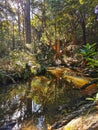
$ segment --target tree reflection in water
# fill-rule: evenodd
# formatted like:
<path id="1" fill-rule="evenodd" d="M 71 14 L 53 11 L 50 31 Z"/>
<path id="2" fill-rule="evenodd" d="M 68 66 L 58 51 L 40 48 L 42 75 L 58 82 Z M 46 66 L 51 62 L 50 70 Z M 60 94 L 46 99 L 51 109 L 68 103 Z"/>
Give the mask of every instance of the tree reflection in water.
<path id="1" fill-rule="evenodd" d="M 13 121 L 13 119 L 16 123 L 14 130 L 15 129 L 20 129 L 25 130 L 23 129 L 27 127 L 28 129 L 32 127 L 32 129 L 43 130 L 47 129 L 47 124 L 49 124 L 53 123 L 56 119 L 57 115 L 56 110 L 60 105 L 70 102 L 72 99 L 72 97 L 75 98 L 80 96 L 79 92 L 75 91 L 73 91 L 72 86 L 69 85 L 68 82 L 64 81 L 61 77 L 51 77 L 49 78 L 42 76 L 38 77 L 34 77 L 31 82 L 23 84 L 21 84 L 11 85 L 6 87 L 2 87 L 0 91 L 0 126 L 2 126 L 5 122 L 8 123 Z"/>

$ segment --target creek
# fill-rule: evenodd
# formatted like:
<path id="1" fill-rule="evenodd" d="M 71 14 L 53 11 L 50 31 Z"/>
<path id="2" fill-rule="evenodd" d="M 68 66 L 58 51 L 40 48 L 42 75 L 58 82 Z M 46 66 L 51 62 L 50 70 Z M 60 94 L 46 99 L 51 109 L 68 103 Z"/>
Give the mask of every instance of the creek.
<path id="1" fill-rule="evenodd" d="M 10 129 L 13 130 L 46 130 L 48 129 L 50 125 L 67 115 L 71 112 L 76 109 L 76 104 L 78 100 L 76 99 L 81 99 L 82 96 L 83 98 L 83 92 L 76 89 L 75 88 L 75 84 L 71 81 L 75 80 L 75 83 L 81 84 L 82 82 L 82 85 L 88 82 L 88 79 L 85 79 L 78 77 L 73 76 L 73 80 L 69 75 L 69 73 L 70 73 L 68 69 L 61 68 L 54 69 L 54 68 L 48 70 L 46 75 L 44 76 L 36 76 L 32 78 L 27 82 L 18 83 L 5 86 L 0 86 L 0 127 L 5 126 L 3 127 L 8 127 L 8 124 L 12 123 L 13 124 L 14 122 L 13 128 Z M 65 108 L 62 112 L 60 110 L 63 105 L 66 109 Z M 67 78 L 66 75 L 64 77 L 64 73 L 67 73 Z M 73 73 L 72 71 L 71 74 Z"/>

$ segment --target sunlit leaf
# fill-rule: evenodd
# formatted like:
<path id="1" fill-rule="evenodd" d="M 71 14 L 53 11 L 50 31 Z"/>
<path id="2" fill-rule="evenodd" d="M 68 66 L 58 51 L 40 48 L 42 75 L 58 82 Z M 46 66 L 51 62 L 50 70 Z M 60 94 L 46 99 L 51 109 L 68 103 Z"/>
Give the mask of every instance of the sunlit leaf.
<path id="1" fill-rule="evenodd" d="M 48 87 L 45 87 L 44 90 L 45 93 L 49 92 L 48 91 Z"/>
<path id="2" fill-rule="evenodd" d="M 79 1 L 80 4 L 84 4 L 84 1 L 83 0 L 79 0 Z"/>
<path id="3" fill-rule="evenodd" d="M 93 101 L 94 101 L 94 98 L 86 98 L 86 100 Z"/>
<path id="4" fill-rule="evenodd" d="M 98 92 L 96 95 L 96 101 L 98 101 Z"/>

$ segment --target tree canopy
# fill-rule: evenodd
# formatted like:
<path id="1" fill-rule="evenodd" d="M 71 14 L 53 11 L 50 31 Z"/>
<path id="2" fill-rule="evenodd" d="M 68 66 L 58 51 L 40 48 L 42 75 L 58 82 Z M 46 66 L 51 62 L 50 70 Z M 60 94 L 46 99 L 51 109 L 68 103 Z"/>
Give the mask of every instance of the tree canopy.
<path id="1" fill-rule="evenodd" d="M 70 44 L 76 45 L 76 44 L 80 46 L 87 43 L 97 43 L 98 39 L 98 31 L 97 26 L 98 28 L 98 24 L 97 17 L 98 19 L 98 14 L 94 11 L 97 6 L 97 0 L 91 1 L 93 0 L 85 0 L 87 1 L 81 0 L 28 0 L 3 0 L 5 1 L 0 1 L 0 26 L 1 30 L 0 31 L 0 43 L 2 47 L 2 49 L 0 49 L 1 54 L 9 51 L 9 50 L 26 48 L 28 43 L 32 45 L 31 49 L 33 53 L 37 53 L 41 50 L 41 53 L 46 53 L 42 51 L 42 50 L 45 46 L 49 46 L 48 51 L 51 50 L 56 54 L 56 57 L 59 57 L 63 51 L 66 46 Z"/>

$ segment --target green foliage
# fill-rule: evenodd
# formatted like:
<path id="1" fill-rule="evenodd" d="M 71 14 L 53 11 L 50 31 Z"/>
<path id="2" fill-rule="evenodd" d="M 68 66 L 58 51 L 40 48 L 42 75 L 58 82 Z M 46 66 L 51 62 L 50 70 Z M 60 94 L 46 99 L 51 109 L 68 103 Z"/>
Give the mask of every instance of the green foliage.
<path id="1" fill-rule="evenodd" d="M 96 102 L 98 101 L 98 92 L 95 97 L 91 98 L 86 98 L 86 100 L 88 100 Z"/>
<path id="2" fill-rule="evenodd" d="M 83 0 L 79 0 L 80 4 L 83 4 L 85 2 Z"/>
<path id="3" fill-rule="evenodd" d="M 8 54 L 8 50 L 7 45 L 5 42 L 1 42 L 3 43 L 0 43 L 0 57 L 2 57 L 7 54 Z"/>
<path id="4" fill-rule="evenodd" d="M 49 47 L 50 46 L 46 44 L 42 45 L 43 44 L 39 45 L 38 51 L 36 52 L 38 52 L 36 57 L 37 57 L 38 62 L 42 65 L 44 66 L 48 66 L 51 65 L 54 53 L 53 50 Z M 43 67 L 42 69 L 44 69 Z"/>
<path id="5" fill-rule="evenodd" d="M 96 29 L 97 25 L 97 21 L 95 20 L 94 9 L 97 4 L 97 0 L 95 0 L 93 3 L 92 0 L 85 0 L 87 1 L 81 0 L 47 0 L 43 1 L 33 1 L 31 2 L 31 6 L 33 14 L 33 18 L 31 19 L 30 20 L 31 24 L 32 40 L 34 44 L 34 47 L 30 47 L 30 50 L 35 49 L 33 52 L 37 53 L 39 57 L 39 59 L 42 59 L 42 63 L 47 62 L 46 59 L 49 59 L 48 64 L 53 59 L 49 58 L 55 56 L 51 50 L 52 49 L 47 49 L 47 51 L 46 52 L 41 49 L 45 48 L 45 44 L 49 46 L 50 40 L 52 45 L 56 45 L 56 39 L 65 40 L 64 44 L 68 44 L 67 43 L 75 40 L 79 42 L 77 43 L 82 43 L 83 41 L 83 36 L 82 21 L 86 22 L 85 23 L 86 35 L 86 39 L 88 43 L 97 43 L 98 39 L 98 29 Z M 20 6 L 18 11 L 18 6 L 14 6 L 13 7 L 10 1 L 6 1 L 6 5 L 4 1 L 0 2 L 1 13 L 0 14 L 5 18 L 1 18 L 0 25 L 0 46 L 1 44 L 0 52 L 0 56 L 2 56 L 7 52 L 8 52 L 14 48 L 19 49 L 24 47 L 25 39 L 25 34 L 26 34 L 24 21 L 25 17 L 23 14 L 24 14 L 23 10 L 25 10 L 24 5 L 22 5 L 14 0 L 13 3 Z M 14 17 L 19 18 L 19 19 L 14 21 Z M 91 59 L 88 60 L 91 61 Z M 41 42 L 41 47 L 40 45 Z"/>
<path id="6" fill-rule="evenodd" d="M 98 59 L 94 59 L 90 58 L 88 60 L 87 66 L 93 68 L 98 67 Z"/>
<path id="7" fill-rule="evenodd" d="M 23 50 L 22 51 L 20 50 L 13 50 L 15 51 L 10 51 L 9 57 L 10 56 L 12 61 L 18 65 L 21 66 L 25 67 L 25 63 L 26 63 L 30 62 L 31 64 L 35 64 L 35 60 L 36 60 L 35 56 L 33 56 L 33 55 L 29 53 L 29 54 Z"/>
<path id="8" fill-rule="evenodd" d="M 82 50 L 81 48 L 79 54 L 81 54 L 83 58 L 83 60 L 85 60 L 87 62 L 87 66 L 92 68 L 97 67 L 98 67 L 98 60 L 96 59 L 98 55 L 98 52 L 96 52 L 96 43 L 92 44 L 87 43 L 85 46 L 84 44 Z"/>
<path id="9" fill-rule="evenodd" d="M 3 78 L 6 83 L 6 78 L 13 80 L 13 76 L 15 78 L 22 78 L 27 79 L 31 74 L 33 75 L 37 74 L 37 70 L 40 66 L 37 62 L 36 64 L 36 59 L 34 54 L 33 56 L 30 52 L 29 55 L 27 52 L 18 50 L 13 50 L 15 51 L 10 51 L 9 55 L 5 57 L 3 57 L 0 61 L 0 80 L 1 82 L 1 79 L 3 83 Z M 27 63 L 29 67 L 29 69 L 27 68 L 26 67 Z"/>
<path id="10" fill-rule="evenodd" d="M 90 58 L 94 58 L 92 57 L 96 55 L 96 50 L 95 52 L 96 47 L 96 43 L 92 44 L 87 43 L 86 45 L 83 45 L 83 49 L 80 49 L 80 55 L 81 53 L 85 60 L 88 60 Z"/>

